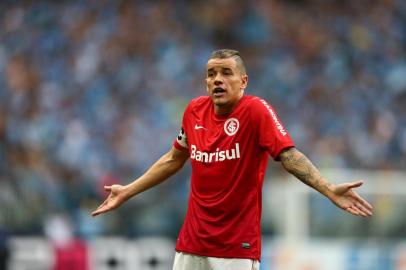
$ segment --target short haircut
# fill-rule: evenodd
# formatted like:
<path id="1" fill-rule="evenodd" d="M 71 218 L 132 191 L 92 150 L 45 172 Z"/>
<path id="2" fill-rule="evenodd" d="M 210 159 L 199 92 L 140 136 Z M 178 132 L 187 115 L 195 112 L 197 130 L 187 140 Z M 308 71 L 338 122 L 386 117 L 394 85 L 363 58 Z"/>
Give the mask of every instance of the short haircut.
<path id="1" fill-rule="evenodd" d="M 235 62 L 236 60 L 237 67 L 242 75 L 246 75 L 246 71 L 244 63 L 239 51 L 230 49 L 221 49 L 219 50 L 213 51 L 209 60 L 212 59 L 219 59 L 234 58 Z"/>

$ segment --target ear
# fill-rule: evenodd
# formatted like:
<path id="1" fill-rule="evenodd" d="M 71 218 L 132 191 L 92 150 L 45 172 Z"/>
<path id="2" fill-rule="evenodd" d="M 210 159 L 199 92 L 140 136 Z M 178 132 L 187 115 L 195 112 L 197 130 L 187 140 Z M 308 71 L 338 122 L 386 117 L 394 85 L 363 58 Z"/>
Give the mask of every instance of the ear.
<path id="1" fill-rule="evenodd" d="M 241 84 L 240 89 L 244 90 L 247 86 L 248 84 L 248 75 L 244 74 L 246 75 L 242 75 L 241 78 Z"/>

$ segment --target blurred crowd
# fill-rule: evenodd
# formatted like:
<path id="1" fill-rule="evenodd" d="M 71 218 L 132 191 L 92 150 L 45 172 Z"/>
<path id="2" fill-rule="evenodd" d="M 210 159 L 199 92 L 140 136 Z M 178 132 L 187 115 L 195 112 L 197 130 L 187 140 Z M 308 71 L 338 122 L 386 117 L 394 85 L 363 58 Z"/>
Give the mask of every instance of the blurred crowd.
<path id="1" fill-rule="evenodd" d="M 190 99 L 205 94 L 205 64 L 212 51 L 221 48 L 232 48 L 240 51 L 246 63 L 250 81 L 246 93 L 264 97 L 273 105 L 299 148 L 320 167 L 359 168 L 363 169 L 404 170 L 406 163 L 406 2 L 401 0 L 359 1 L 320 0 L 270 1 L 266 0 L 244 1 L 139 1 L 0 1 L 0 230 L 21 234 L 36 234 L 46 232 L 47 223 L 53 224 L 55 215 L 70 222 L 73 231 L 83 237 L 105 234 L 122 234 L 132 236 L 153 232 L 175 236 L 182 221 L 185 209 L 181 209 L 187 199 L 189 169 L 184 170 L 168 183 L 131 201 L 128 206 L 106 217 L 92 219 L 89 213 L 106 197 L 102 186 L 113 183 L 127 183 L 139 175 L 170 147 L 178 132 L 183 110 Z"/>

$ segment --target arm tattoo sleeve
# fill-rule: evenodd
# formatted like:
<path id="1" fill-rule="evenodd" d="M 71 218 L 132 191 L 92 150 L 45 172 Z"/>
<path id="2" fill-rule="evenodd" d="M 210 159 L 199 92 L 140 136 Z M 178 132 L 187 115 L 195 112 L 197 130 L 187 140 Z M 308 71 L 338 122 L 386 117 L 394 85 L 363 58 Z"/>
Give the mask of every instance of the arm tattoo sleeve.
<path id="1" fill-rule="evenodd" d="M 332 185 L 325 179 L 321 175 L 319 171 L 306 156 L 299 151 L 294 147 L 282 151 L 279 156 L 280 159 L 285 169 L 290 173 L 307 185 L 315 189 L 325 195 L 327 195 L 327 193 L 330 189 Z"/>

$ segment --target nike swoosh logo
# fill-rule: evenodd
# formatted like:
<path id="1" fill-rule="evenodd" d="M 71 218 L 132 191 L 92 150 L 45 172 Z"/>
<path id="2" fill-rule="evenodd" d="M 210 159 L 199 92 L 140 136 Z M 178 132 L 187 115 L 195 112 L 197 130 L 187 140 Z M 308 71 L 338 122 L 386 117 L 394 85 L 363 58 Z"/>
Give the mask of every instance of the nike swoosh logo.
<path id="1" fill-rule="evenodd" d="M 204 127 L 196 124 L 194 128 L 196 129 L 194 130 L 202 129 L 206 130 L 208 129 Z"/>

